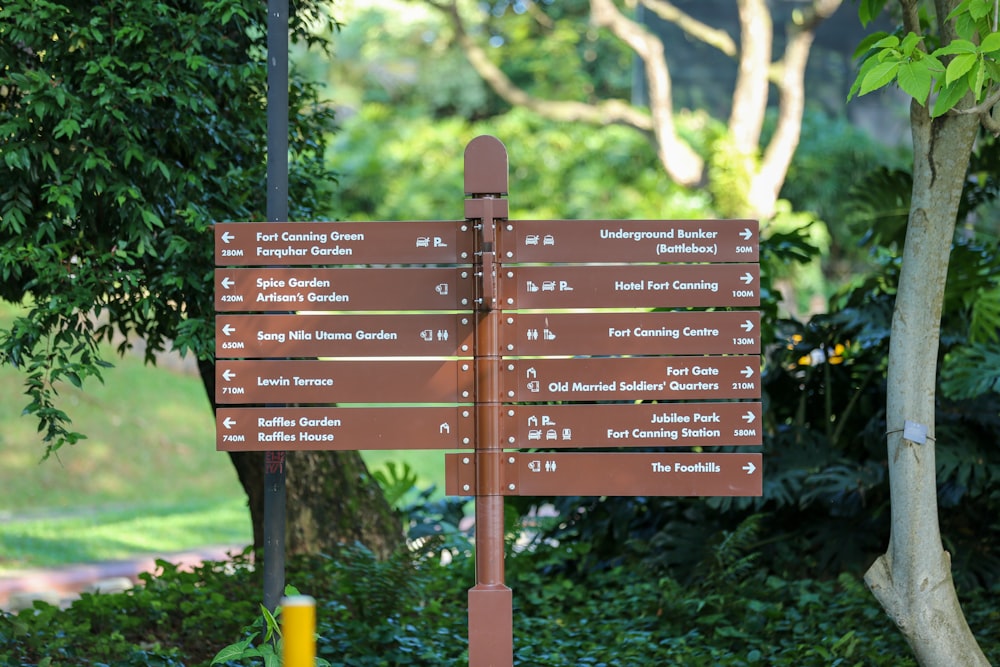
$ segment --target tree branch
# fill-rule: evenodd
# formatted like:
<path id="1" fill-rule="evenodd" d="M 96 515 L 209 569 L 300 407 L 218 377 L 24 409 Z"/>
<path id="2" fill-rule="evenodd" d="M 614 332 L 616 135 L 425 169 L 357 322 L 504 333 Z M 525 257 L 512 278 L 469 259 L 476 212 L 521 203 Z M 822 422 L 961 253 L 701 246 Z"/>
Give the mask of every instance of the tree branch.
<path id="1" fill-rule="evenodd" d="M 981 121 L 984 128 L 995 136 L 1000 136 L 1000 120 L 997 116 L 1000 111 L 1000 107 L 994 106 L 990 113 L 983 113 L 981 116 Z"/>
<path id="2" fill-rule="evenodd" d="M 797 15 L 796 20 L 788 26 L 788 39 L 783 56 L 771 72 L 780 75 L 773 80 L 779 91 L 778 119 L 774 134 L 765 150 L 761 164 L 751 183 L 750 194 L 750 204 L 758 215 L 767 216 L 773 212 L 774 203 L 777 199 L 801 135 L 801 125 L 805 104 L 805 71 L 817 28 L 838 10 L 843 0 L 815 0 L 811 7 Z"/>
<path id="3" fill-rule="evenodd" d="M 726 31 L 714 28 L 697 20 L 684 12 L 671 3 L 665 0 L 640 0 L 640 3 L 662 19 L 676 25 L 684 32 L 696 39 L 719 50 L 730 57 L 735 57 L 737 53 L 737 47 L 733 39 Z"/>
<path id="4" fill-rule="evenodd" d="M 748 159 L 752 159 L 758 150 L 767 105 L 770 69 L 772 52 L 773 28 L 770 10 L 764 0 L 737 0 L 741 39 L 741 46 L 738 70 L 728 125 L 736 150 Z"/>
<path id="5" fill-rule="evenodd" d="M 456 3 L 431 0 L 431 4 L 446 15 L 456 33 L 456 39 L 470 63 L 484 81 L 502 98 L 513 106 L 521 106 L 552 120 L 574 122 L 579 121 L 602 125 L 611 124 L 622 124 L 646 132 L 653 131 L 653 125 L 649 115 L 620 100 L 609 100 L 594 104 L 563 100 L 544 100 L 533 96 L 515 84 L 500 68 L 495 65 L 481 46 L 469 35 Z"/>
<path id="6" fill-rule="evenodd" d="M 965 114 L 988 114 L 1000 100 L 1000 87 L 982 102 L 972 107 L 966 108 L 953 108 L 948 112 L 960 115 Z"/>
<path id="7" fill-rule="evenodd" d="M 622 14 L 612 0 L 591 0 L 591 17 L 594 25 L 609 29 L 613 34 L 632 48 L 643 61 L 648 87 L 650 111 L 660 160 L 668 174 L 679 184 L 690 186 L 699 183 L 703 175 L 703 160 L 682 140 L 677 136 L 673 118 L 672 83 L 662 41 L 643 26 Z"/>

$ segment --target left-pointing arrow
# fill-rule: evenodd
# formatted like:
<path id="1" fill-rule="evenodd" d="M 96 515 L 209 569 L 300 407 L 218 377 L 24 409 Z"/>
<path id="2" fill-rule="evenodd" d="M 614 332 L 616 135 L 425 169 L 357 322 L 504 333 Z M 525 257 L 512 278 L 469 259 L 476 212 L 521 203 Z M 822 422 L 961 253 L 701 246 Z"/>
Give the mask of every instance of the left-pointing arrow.
<path id="1" fill-rule="evenodd" d="M 228 323 L 226 324 L 225 324 L 222 330 L 225 335 L 229 336 L 237 330 L 230 324 Z"/>
<path id="2" fill-rule="evenodd" d="M 230 429 L 237 423 L 236 420 L 235 420 L 230 417 L 225 417 L 227 418 L 223 421 L 223 426 L 224 424 L 225 428 Z"/>
<path id="3" fill-rule="evenodd" d="M 747 464 L 742 467 L 742 468 L 748 475 L 752 474 L 756 470 L 756 466 L 752 462 L 748 462 Z"/>
<path id="4" fill-rule="evenodd" d="M 221 284 L 224 288 L 228 289 L 229 288 L 236 283 L 227 276 L 222 279 Z"/>
<path id="5" fill-rule="evenodd" d="M 227 231 L 222 234 L 221 239 L 227 244 L 231 242 L 235 237 Z"/>
<path id="6" fill-rule="evenodd" d="M 227 381 L 229 381 L 233 378 L 236 377 L 236 373 L 230 370 L 231 369 L 226 369 L 222 374 L 223 378 Z"/>

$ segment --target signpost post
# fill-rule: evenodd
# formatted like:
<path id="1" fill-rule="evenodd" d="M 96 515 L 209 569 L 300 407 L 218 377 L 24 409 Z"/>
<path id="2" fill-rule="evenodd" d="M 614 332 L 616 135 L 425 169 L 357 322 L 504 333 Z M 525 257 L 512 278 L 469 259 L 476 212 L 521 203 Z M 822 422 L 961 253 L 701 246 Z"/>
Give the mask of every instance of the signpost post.
<path id="1" fill-rule="evenodd" d="M 447 493 L 476 497 L 476 583 L 469 592 L 469 666 L 511 666 L 513 659 L 512 591 L 504 581 L 503 512 L 505 495 L 640 495 L 725 496 L 762 494 L 762 459 L 760 452 L 705 453 L 703 447 L 754 447 L 762 445 L 760 367 L 759 258 L 756 221 L 509 220 L 507 153 L 500 141 L 486 135 L 472 140 L 465 150 L 465 220 L 420 222 L 240 223 L 215 226 L 216 276 L 217 448 L 224 451 L 406 449 L 466 450 L 445 455 Z M 632 447 L 663 451 L 621 452 Z"/>
<path id="2" fill-rule="evenodd" d="M 288 190 L 289 46 L 289 0 L 267 0 L 267 91 L 266 95 L 267 117 L 266 201 L 267 225 L 288 219 Z M 263 583 L 263 604 L 268 610 L 275 611 L 284 592 L 286 487 L 285 450 L 268 448 L 264 452 L 264 491 L 263 526 L 264 546 Z"/>

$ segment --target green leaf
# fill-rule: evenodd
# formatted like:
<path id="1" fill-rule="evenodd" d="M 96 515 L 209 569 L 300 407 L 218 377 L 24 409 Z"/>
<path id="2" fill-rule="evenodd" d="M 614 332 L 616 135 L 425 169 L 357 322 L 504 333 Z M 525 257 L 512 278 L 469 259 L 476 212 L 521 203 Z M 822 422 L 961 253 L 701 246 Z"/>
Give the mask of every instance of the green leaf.
<path id="1" fill-rule="evenodd" d="M 4 163 L 10 170 L 19 170 L 31 163 L 26 158 L 27 151 L 22 149 L 5 149 L 3 156 Z"/>
<path id="2" fill-rule="evenodd" d="M 978 20 L 990 15 L 994 8 L 994 4 L 995 0 L 972 0 L 969 4 L 969 13 L 971 17 Z"/>
<path id="3" fill-rule="evenodd" d="M 930 115 L 934 118 L 940 117 L 956 106 L 968 91 L 968 85 L 963 81 L 944 87 L 939 91 Z"/>
<path id="4" fill-rule="evenodd" d="M 859 43 L 851 58 L 858 59 L 874 49 L 876 44 L 887 37 L 888 33 L 880 31 L 867 36 Z"/>
<path id="5" fill-rule="evenodd" d="M 80 133 L 80 124 L 73 118 L 69 117 L 61 120 L 54 129 L 53 134 L 54 138 L 71 138 L 75 135 Z"/>
<path id="6" fill-rule="evenodd" d="M 866 27 L 869 23 L 877 18 L 884 8 L 886 0 L 861 0 L 858 9 L 858 15 L 862 25 Z"/>
<path id="7" fill-rule="evenodd" d="M 977 54 L 962 54 L 955 57 L 949 64 L 946 69 L 945 86 L 950 85 L 968 73 L 976 63 L 978 59 Z"/>
<path id="8" fill-rule="evenodd" d="M 900 87 L 922 105 L 926 103 L 931 88 L 932 80 L 930 72 L 923 61 L 912 61 L 901 66 L 898 73 L 898 83 Z"/>
<path id="9" fill-rule="evenodd" d="M 941 388 L 946 397 L 956 400 L 971 399 L 987 393 L 1000 391 L 1000 355 L 994 344 L 975 344 L 957 348 L 948 354 L 942 363 L 941 376 Z"/>
<path id="10" fill-rule="evenodd" d="M 970 0 L 963 0 L 947 15 L 946 20 L 951 21 L 955 19 L 958 15 L 966 12 L 967 11 Z"/>
<path id="11" fill-rule="evenodd" d="M 77 388 L 82 388 L 82 383 L 81 379 L 77 373 L 69 371 L 65 373 L 65 377 L 69 380 L 71 384 Z"/>
<path id="12" fill-rule="evenodd" d="M 250 646 L 257 633 L 255 633 L 239 642 L 225 647 L 216 654 L 212 661 L 212 665 L 242 658 L 245 654 L 246 649 Z"/>
<path id="13" fill-rule="evenodd" d="M 974 68 L 972 72 L 969 73 L 969 78 L 972 83 L 971 88 L 975 98 L 978 102 L 982 100 L 985 83 L 985 73 L 986 71 L 982 61 L 980 60 L 977 67 Z"/>
<path id="14" fill-rule="evenodd" d="M 280 625 L 273 614 L 261 603 L 260 607 L 266 626 L 266 631 L 264 639 L 265 642 L 270 642 L 273 637 L 280 637 L 281 635 Z"/>
<path id="15" fill-rule="evenodd" d="M 900 44 L 899 36 L 885 33 L 886 35 L 873 44 L 871 48 L 878 50 L 889 50 L 898 48 Z"/>
<path id="16" fill-rule="evenodd" d="M 911 57 L 923 40 L 923 36 L 912 32 L 910 32 L 905 36 L 900 45 L 900 50 L 905 57 Z"/>
<path id="17" fill-rule="evenodd" d="M 123 163 L 126 169 L 134 159 L 140 163 L 144 162 L 144 155 L 140 147 L 134 145 L 130 145 L 125 149 L 123 157 Z"/>
<path id="18" fill-rule="evenodd" d="M 887 85 L 895 79 L 900 66 L 900 61 L 887 61 L 875 65 L 865 76 L 861 84 L 860 91 L 860 95 L 864 95 Z"/>
<path id="19" fill-rule="evenodd" d="M 957 17 L 954 24 L 956 33 L 963 38 L 971 41 L 978 39 L 979 33 L 978 25 L 976 20 L 972 18 L 968 12 L 960 12 Z"/>
<path id="20" fill-rule="evenodd" d="M 991 32 L 983 39 L 980 45 L 979 50 L 984 53 L 991 53 L 1000 50 L 1000 33 L 996 32 Z"/>
<path id="21" fill-rule="evenodd" d="M 42 162 L 44 167 L 49 171 L 55 174 L 59 174 L 59 170 L 51 153 L 47 151 L 42 154 Z"/>
<path id="22" fill-rule="evenodd" d="M 975 44 L 968 40 L 962 39 L 955 39 L 948 44 L 934 51 L 934 55 L 939 57 L 944 55 L 977 54 L 977 48 Z"/>
<path id="23" fill-rule="evenodd" d="M 970 340 L 974 343 L 997 343 L 1000 339 L 1000 286 L 989 289 L 978 290 L 972 303 L 972 316 L 969 329 Z"/>

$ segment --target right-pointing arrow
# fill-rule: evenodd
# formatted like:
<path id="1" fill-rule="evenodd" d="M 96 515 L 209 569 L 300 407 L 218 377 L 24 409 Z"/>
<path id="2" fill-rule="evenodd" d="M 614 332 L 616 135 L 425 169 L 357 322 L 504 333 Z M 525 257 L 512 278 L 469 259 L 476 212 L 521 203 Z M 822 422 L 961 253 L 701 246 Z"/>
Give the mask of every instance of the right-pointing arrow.
<path id="1" fill-rule="evenodd" d="M 742 417 L 748 424 L 753 423 L 755 420 L 755 416 L 753 412 L 749 411 L 744 415 Z"/>
<path id="2" fill-rule="evenodd" d="M 756 470 L 756 466 L 752 462 L 748 462 L 747 464 L 742 467 L 742 468 L 748 475 L 752 474 Z"/>

